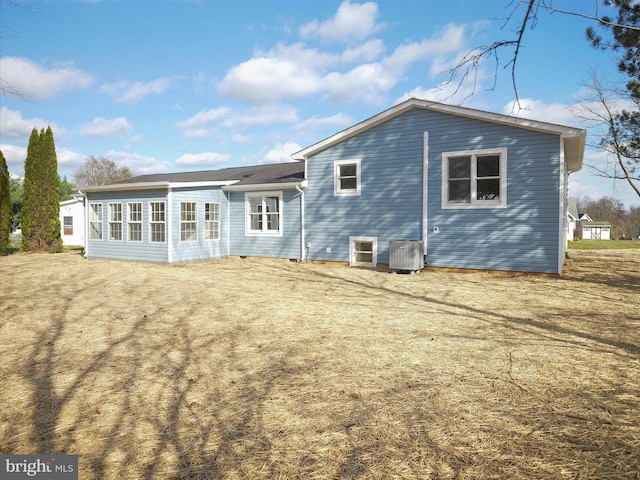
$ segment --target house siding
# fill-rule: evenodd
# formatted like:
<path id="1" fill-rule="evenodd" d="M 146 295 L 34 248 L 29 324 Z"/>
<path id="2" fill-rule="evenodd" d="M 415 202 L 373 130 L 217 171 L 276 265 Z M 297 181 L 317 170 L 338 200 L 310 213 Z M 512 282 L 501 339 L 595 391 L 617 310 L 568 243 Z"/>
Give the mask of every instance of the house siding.
<path id="1" fill-rule="evenodd" d="M 149 202 L 160 201 L 168 202 L 168 195 L 166 190 L 149 190 L 147 191 L 125 192 L 94 192 L 87 194 L 86 211 L 86 224 L 89 228 L 88 212 L 90 203 L 100 202 L 103 206 L 102 225 L 102 240 L 93 240 L 86 234 L 86 240 L 87 244 L 86 253 L 87 258 L 108 258 L 126 260 L 135 260 L 164 263 L 168 262 L 168 242 L 162 243 L 149 243 Z M 143 215 L 142 220 L 142 228 L 143 242 L 133 242 L 127 241 L 127 202 L 141 202 Z M 123 206 L 123 224 L 122 241 L 109 241 L 108 236 L 108 204 L 112 202 L 121 202 Z M 167 238 L 169 233 L 169 222 L 167 222 Z M 167 202 L 167 215 L 170 207 Z"/>
<path id="2" fill-rule="evenodd" d="M 226 257 L 228 253 L 228 238 L 226 234 L 227 216 L 228 212 L 226 195 L 217 187 L 207 187 L 203 188 L 177 188 L 172 190 L 171 200 L 172 204 L 171 213 L 172 217 L 171 222 L 172 227 L 171 232 L 171 262 L 184 263 Z M 197 202 L 197 242 L 181 242 L 180 217 L 180 202 Z M 220 238 L 216 240 L 204 240 L 205 203 L 220 203 Z"/>
<path id="3" fill-rule="evenodd" d="M 301 194 L 296 190 L 283 190 L 282 216 L 283 224 L 281 236 L 255 235 L 247 235 L 245 231 L 246 221 L 245 192 L 236 191 L 230 192 L 230 220 L 229 224 L 230 244 L 230 256 L 250 256 L 297 259 L 301 259 Z M 263 191 L 278 194 L 280 190 L 271 189 Z"/>
<path id="4" fill-rule="evenodd" d="M 558 136 L 489 122 L 420 109 L 413 109 L 307 158 L 309 188 L 306 193 L 306 242 L 310 244 L 309 258 L 315 260 L 349 261 L 349 236 L 378 237 L 378 263 L 389 263 L 389 240 L 422 239 L 423 203 L 423 132 L 428 132 L 427 266 L 527 271 L 556 272 L 558 267 L 560 225 L 558 214 L 560 207 L 560 156 Z M 442 152 L 489 149 L 507 147 L 507 208 L 485 209 L 442 209 Z M 362 191 L 360 196 L 338 197 L 333 196 L 333 161 L 340 160 L 361 158 Z M 439 233 L 432 232 L 437 225 Z"/>

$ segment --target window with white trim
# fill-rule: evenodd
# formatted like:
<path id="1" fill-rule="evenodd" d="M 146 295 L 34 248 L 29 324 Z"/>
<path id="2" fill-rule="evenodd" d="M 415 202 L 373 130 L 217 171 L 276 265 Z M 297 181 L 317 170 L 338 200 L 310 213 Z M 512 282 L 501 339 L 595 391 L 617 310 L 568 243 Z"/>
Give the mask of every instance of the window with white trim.
<path id="1" fill-rule="evenodd" d="M 127 228 L 127 240 L 131 242 L 142 242 L 142 202 L 131 202 L 127 204 L 127 213 L 128 217 Z"/>
<path id="2" fill-rule="evenodd" d="M 122 212 L 122 203 L 108 203 L 108 211 L 109 219 L 108 226 L 109 240 L 116 241 L 122 241 L 122 225 L 123 221 Z"/>
<path id="3" fill-rule="evenodd" d="M 359 158 L 354 160 L 342 160 L 334 162 L 334 195 L 339 196 L 355 196 L 360 195 L 361 189 L 361 163 Z"/>
<path id="4" fill-rule="evenodd" d="M 180 242 L 194 242 L 198 240 L 197 225 L 197 202 L 180 202 Z"/>
<path id="5" fill-rule="evenodd" d="M 442 153 L 442 166 L 443 170 L 442 183 L 442 208 L 501 208 L 506 207 L 506 178 L 507 148 L 487 149 L 473 151 L 447 152 Z"/>
<path id="6" fill-rule="evenodd" d="M 220 203 L 204 203 L 204 240 L 218 240 L 220 237 Z"/>
<path id="7" fill-rule="evenodd" d="M 91 240 L 102 240 L 102 203 L 89 203 L 89 236 Z"/>
<path id="8" fill-rule="evenodd" d="M 245 193 L 246 212 L 247 214 L 246 233 L 254 235 L 282 235 L 282 214 L 281 209 L 283 196 L 282 192 L 274 193 L 252 193 Z"/>
<path id="9" fill-rule="evenodd" d="M 149 241 L 153 243 L 164 243 L 166 240 L 166 209 L 165 202 L 149 202 Z"/>
<path id="10" fill-rule="evenodd" d="M 63 219 L 63 234 L 66 235 L 73 235 L 73 217 L 71 216 L 64 216 Z"/>

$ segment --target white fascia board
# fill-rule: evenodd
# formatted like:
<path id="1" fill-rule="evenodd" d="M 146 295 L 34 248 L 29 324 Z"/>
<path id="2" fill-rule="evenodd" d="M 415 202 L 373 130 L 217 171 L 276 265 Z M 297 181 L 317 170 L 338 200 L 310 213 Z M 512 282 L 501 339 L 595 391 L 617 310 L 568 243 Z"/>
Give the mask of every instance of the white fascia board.
<path id="1" fill-rule="evenodd" d="M 247 185 L 231 185 L 223 187 L 222 188 L 223 191 L 271 191 L 289 189 L 295 189 L 296 187 L 305 188 L 308 186 L 307 180 L 302 180 L 304 181 L 281 183 L 251 184 Z"/>
<path id="2" fill-rule="evenodd" d="M 475 119 L 559 135 L 565 139 L 577 139 L 578 143 L 582 142 L 582 149 L 578 148 L 572 151 L 576 156 L 570 155 L 569 167 L 570 171 L 580 170 L 582 163 L 582 155 L 586 131 L 582 129 L 544 122 L 457 106 L 443 104 L 426 100 L 411 98 L 359 123 L 352 126 L 291 155 L 294 160 L 305 160 L 310 156 L 373 127 L 403 113 L 413 108 L 420 108 Z"/>
<path id="3" fill-rule="evenodd" d="M 191 182 L 169 182 L 169 188 L 177 188 L 194 187 L 198 188 L 201 187 L 218 186 L 222 187 L 232 185 L 239 182 L 239 180 L 234 180 L 230 181 L 213 181 Z"/>
<path id="4" fill-rule="evenodd" d="M 146 182 L 123 184 L 117 184 L 83 187 L 82 190 L 89 193 L 96 192 L 121 191 L 138 190 L 169 188 L 170 183 L 165 181 L 159 182 Z"/>
<path id="5" fill-rule="evenodd" d="M 191 182 L 169 182 L 165 181 L 153 182 L 145 182 L 118 184 L 114 184 L 88 187 L 84 187 L 82 191 L 89 192 L 129 191 L 136 190 L 165 189 L 169 189 L 185 187 L 190 187 L 225 186 L 230 185 L 238 182 L 240 180 L 234 180 L 232 181 L 213 181 Z"/>

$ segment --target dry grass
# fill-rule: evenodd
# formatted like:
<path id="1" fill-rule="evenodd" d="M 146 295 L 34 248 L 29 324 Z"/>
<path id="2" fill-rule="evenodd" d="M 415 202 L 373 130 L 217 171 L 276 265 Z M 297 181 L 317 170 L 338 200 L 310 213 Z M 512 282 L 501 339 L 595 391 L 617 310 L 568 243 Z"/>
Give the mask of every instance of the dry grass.
<path id="1" fill-rule="evenodd" d="M 449 479 L 505 478 L 640 479 L 640 254 L 637 250 L 572 252 L 564 277 L 426 271 L 419 275 L 400 275 L 338 266 L 249 259 L 174 266 L 81 259 L 77 254 L 14 255 L 0 259 L 0 453 L 78 453 L 81 479 L 272 479 L 276 478 Z"/>

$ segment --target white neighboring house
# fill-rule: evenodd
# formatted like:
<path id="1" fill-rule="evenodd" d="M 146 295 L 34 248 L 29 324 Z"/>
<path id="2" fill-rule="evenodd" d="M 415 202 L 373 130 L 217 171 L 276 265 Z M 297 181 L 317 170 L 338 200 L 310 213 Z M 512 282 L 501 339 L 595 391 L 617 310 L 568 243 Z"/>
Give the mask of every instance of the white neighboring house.
<path id="1" fill-rule="evenodd" d="M 582 221 L 582 239 L 606 240 L 610 240 L 611 238 L 610 232 L 611 228 L 611 224 L 609 222 L 595 221 Z"/>
<path id="2" fill-rule="evenodd" d="M 60 214 L 61 236 L 64 246 L 84 246 L 85 232 L 84 198 L 79 196 L 60 203 Z"/>

